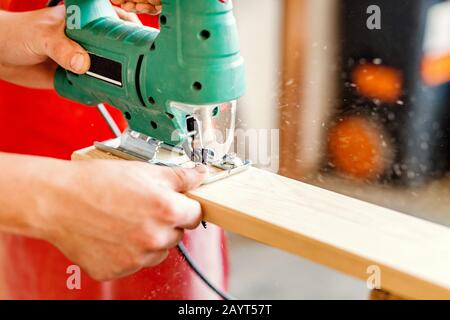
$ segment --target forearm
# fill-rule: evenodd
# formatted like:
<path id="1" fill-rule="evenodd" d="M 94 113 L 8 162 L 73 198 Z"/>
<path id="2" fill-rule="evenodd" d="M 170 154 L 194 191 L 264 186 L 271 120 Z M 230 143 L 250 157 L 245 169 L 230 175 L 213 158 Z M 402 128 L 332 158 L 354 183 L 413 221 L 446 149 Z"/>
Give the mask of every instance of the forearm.
<path id="1" fill-rule="evenodd" d="M 18 27 L 14 20 L 14 15 L 18 15 L 15 13 L 0 10 L 0 52 L 2 53 L 0 56 L 0 66 L 9 66 L 15 62 L 14 54 L 18 52 L 22 48 L 17 48 L 17 39 L 23 37 L 21 33 L 22 28 L 18 29 Z M 32 31 L 29 32 L 32 33 Z"/>
<path id="2" fill-rule="evenodd" d="M 47 239 L 50 232 L 51 224 L 48 223 L 50 213 L 46 211 L 48 201 L 55 197 L 55 192 L 60 186 L 68 183 L 68 176 L 67 172 L 70 166 L 64 161 L 36 157 L 16 155 L 0 153 L 0 168 L 1 172 L 0 179 L 0 231 L 36 238 Z"/>

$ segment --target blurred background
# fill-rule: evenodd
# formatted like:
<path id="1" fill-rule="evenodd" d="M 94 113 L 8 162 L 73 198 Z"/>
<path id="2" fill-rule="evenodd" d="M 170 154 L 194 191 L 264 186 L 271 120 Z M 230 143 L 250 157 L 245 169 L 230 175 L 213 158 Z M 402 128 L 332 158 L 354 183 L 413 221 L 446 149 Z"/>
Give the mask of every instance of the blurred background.
<path id="1" fill-rule="evenodd" d="M 239 126 L 247 137 L 237 141 L 238 150 L 260 167 L 300 180 L 441 224 L 450 226 L 450 36 L 450 0 L 236 0 L 235 11 L 240 28 L 241 46 L 247 67 L 248 93 L 240 102 Z M 231 291 L 240 298 L 329 299 L 366 299 L 369 291 L 364 282 L 246 239 L 230 234 L 231 262 Z M 256 144 L 259 148 L 256 152 L 248 149 Z M 258 143 L 252 140 L 256 131 Z"/>

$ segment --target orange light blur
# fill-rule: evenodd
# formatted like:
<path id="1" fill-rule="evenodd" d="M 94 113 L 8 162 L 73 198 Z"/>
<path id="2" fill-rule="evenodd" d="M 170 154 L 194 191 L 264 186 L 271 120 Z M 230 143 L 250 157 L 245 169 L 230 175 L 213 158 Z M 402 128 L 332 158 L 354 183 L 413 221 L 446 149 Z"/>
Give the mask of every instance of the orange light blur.
<path id="1" fill-rule="evenodd" d="M 328 148 L 330 159 L 332 163 L 338 171 L 360 179 L 373 179 L 384 172 L 387 163 L 386 159 L 390 158 L 390 151 L 383 143 L 382 130 L 375 125 L 369 120 L 361 117 L 353 116 L 341 121 L 329 131 Z"/>
<path id="2" fill-rule="evenodd" d="M 425 56 L 422 62 L 422 77 L 424 81 L 427 85 L 434 86 L 440 85 L 450 81 L 450 52 L 449 54 L 437 57 Z"/>
<path id="3" fill-rule="evenodd" d="M 354 70 L 352 76 L 352 80 L 356 87 L 359 94 L 368 98 L 375 99 L 388 103 L 393 103 L 400 99 L 403 87 L 403 81 L 401 72 L 394 68 L 370 63 L 366 63 L 357 66 Z"/>

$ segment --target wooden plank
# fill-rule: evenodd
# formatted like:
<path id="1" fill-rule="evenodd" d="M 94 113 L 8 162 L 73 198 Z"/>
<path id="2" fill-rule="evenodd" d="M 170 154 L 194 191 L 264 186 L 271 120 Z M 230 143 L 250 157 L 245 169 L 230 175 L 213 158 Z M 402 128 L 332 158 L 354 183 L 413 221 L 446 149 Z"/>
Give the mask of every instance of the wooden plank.
<path id="1" fill-rule="evenodd" d="M 401 298 L 393 295 L 388 292 L 381 290 L 372 290 L 369 297 L 370 300 L 385 300 L 383 301 L 390 300 L 404 300 Z"/>
<path id="2" fill-rule="evenodd" d="M 394 295 L 407 298 L 442 299 L 450 299 L 450 229 L 445 227 L 313 186 L 254 168 L 243 173 L 209 185 L 203 186 L 187 195 L 201 202 L 206 220 L 238 234 L 303 257 L 364 280 L 368 278 L 367 267 L 375 265 L 381 269 L 381 288 Z M 118 159 L 91 147 L 74 153 L 73 160 L 94 159 Z M 258 267 L 264 267 L 264 261 L 248 261 Z"/>

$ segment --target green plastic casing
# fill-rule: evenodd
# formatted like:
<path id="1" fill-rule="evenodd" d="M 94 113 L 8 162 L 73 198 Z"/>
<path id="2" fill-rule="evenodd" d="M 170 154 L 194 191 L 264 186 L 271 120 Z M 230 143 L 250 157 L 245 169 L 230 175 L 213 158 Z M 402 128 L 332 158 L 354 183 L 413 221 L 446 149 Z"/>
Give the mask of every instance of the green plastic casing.
<path id="1" fill-rule="evenodd" d="M 89 53 L 120 65 L 120 83 L 112 83 L 87 74 L 77 75 L 59 67 L 55 79 L 55 88 L 61 96 L 89 105 L 107 103 L 120 109 L 125 116 L 131 129 L 152 137 L 170 145 L 178 145 L 183 142 L 186 136 L 186 112 L 172 107 L 172 102 L 194 105 L 208 105 L 236 100 L 245 94 L 245 83 L 244 64 L 240 52 L 237 28 L 233 14 L 231 0 L 162 0 L 163 10 L 160 16 L 161 30 L 136 25 L 120 20 L 109 0 L 66 0 L 67 18 L 66 34 L 86 49 Z"/>

